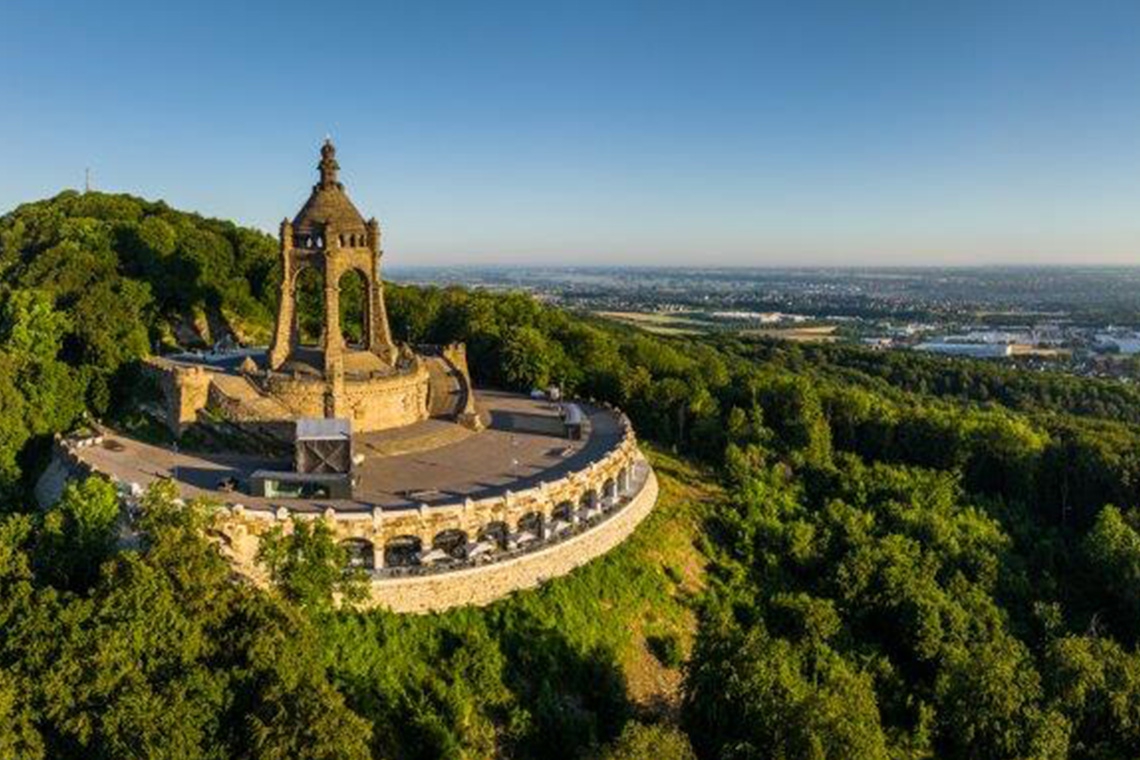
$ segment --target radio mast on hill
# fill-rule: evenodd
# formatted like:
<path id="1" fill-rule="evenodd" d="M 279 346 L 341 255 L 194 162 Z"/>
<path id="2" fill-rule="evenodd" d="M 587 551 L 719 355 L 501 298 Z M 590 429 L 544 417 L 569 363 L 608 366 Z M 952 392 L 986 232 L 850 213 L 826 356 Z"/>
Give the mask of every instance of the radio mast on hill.
<path id="1" fill-rule="evenodd" d="M 85 167 L 85 173 L 84 194 L 89 193 L 91 189 L 91 172 L 89 167 Z"/>

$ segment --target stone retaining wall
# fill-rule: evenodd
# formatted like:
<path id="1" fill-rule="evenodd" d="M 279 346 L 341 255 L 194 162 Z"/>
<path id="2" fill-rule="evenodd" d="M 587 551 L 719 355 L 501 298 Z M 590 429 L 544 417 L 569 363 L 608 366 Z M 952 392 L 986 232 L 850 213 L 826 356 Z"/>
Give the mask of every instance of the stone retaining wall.
<path id="1" fill-rule="evenodd" d="M 557 480 L 514 493 L 510 491 L 484 499 L 398 510 L 340 511 L 330 508 L 322 512 L 291 513 L 284 505 L 273 509 L 246 507 L 237 502 L 219 508 L 210 534 L 240 571 L 256 580 L 263 580 L 256 559 L 261 536 L 277 525 L 290 532 L 295 520 L 325 520 L 338 541 L 371 548 L 373 573 L 372 602 L 399 612 L 430 612 L 460 605 L 489 603 L 515 590 L 537 586 L 549 578 L 560 576 L 604 553 L 623 541 L 652 509 L 657 497 L 657 479 L 639 450 L 629 419 L 617 409 L 603 404 L 619 419 L 623 432 L 621 440 L 601 458 Z M 526 543 L 520 537 L 492 554 L 444 564 L 385 568 L 385 549 L 390 544 L 412 539 L 428 550 L 442 533 L 462 531 L 467 542 L 486 540 L 486 529 L 493 525 L 514 537 L 536 529 L 539 534 Z M 37 495 L 45 506 L 57 499 L 61 484 L 71 477 L 99 474 L 83 461 L 79 450 L 86 445 L 101 445 L 101 436 L 75 441 L 57 438 L 55 466 L 37 487 Z M 562 531 L 555 535 L 556 522 L 562 522 Z"/>
<path id="2" fill-rule="evenodd" d="M 94 475 L 101 475 L 90 465 L 82 460 L 73 445 L 65 441 L 62 436 L 56 433 L 53 444 L 53 457 L 38 480 L 34 488 L 34 496 L 40 507 L 45 508 L 52 506 L 60 499 L 68 482 L 72 480 L 81 480 Z M 101 444 L 101 440 L 97 437 L 91 440 Z"/>
<path id="3" fill-rule="evenodd" d="M 286 407 L 297 417 L 326 417 L 327 396 L 330 392 L 335 396 L 336 416 L 351 419 L 353 432 L 359 433 L 405 426 L 427 418 L 428 372 L 422 360 L 417 359 L 409 370 L 394 374 L 360 378 L 346 377 L 330 381 L 303 376 L 295 377 L 280 373 L 270 373 L 264 381 L 268 394 Z"/>
<path id="4" fill-rule="evenodd" d="M 509 559 L 474 567 L 422 576 L 378 580 L 372 583 L 372 603 L 400 613 L 427 613 L 464 605 L 485 605 L 518 590 L 536 587 L 548 579 L 561 576 L 609 551 L 625 540 L 651 511 L 657 499 L 658 487 L 656 477 L 650 469 L 642 487 L 631 500 L 598 525 L 567 539 Z"/>
<path id="5" fill-rule="evenodd" d="M 256 555 L 260 536 L 279 523 L 286 532 L 292 530 L 292 519 L 325 519 L 333 529 L 337 540 L 368 544 L 373 552 L 371 567 L 381 570 L 385 565 L 385 549 L 392 542 L 410 539 L 419 541 L 421 549 L 430 549 L 440 534 L 450 531 L 462 531 L 468 541 L 477 541 L 488 527 L 504 527 L 508 533 L 524 532 L 527 521 L 539 517 L 541 525 L 548 525 L 560 511 L 577 512 L 581 509 L 611 504 L 630 495 L 634 464 L 643 461 L 628 419 L 617 410 L 612 411 L 619 416 L 624 432 L 622 440 L 602 457 L 581 470 L 569 473 L 557 481 L 540 483 L 535 487 L 476 500 L 468 499 L 454 503 L 395 510 L 376 508 L 370 511 L 340 511 L 330 508 L 321 513 L 292 513 L 285 505 L 274 509 L 254 508 L 234 503 L 221 511 L 217 525 L 236 561 L 250 563 Z"/>

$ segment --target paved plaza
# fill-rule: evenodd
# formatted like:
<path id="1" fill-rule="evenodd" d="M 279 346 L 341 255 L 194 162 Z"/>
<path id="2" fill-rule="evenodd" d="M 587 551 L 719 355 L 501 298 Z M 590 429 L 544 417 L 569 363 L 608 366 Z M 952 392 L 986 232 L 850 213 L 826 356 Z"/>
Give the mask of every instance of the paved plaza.
<path id="1" fill-rule="evenodd" d="M 354 454 L 364 456 L 356 471 L 360 479 L 353 500 L 262 498 L 219 490 L 219 485 L 231 478 L 242 484 L 258 469 L 292 469 L 292 462 L 245 455 L 184 452 L 136 441 L 108 431 L 101 445 L 86 447 L 77 452 L 89 465 L 120 480 L 145 486 L 159 478 L 173 477 L 179 482 L 184 498 L 207 496 L 229 503 L 241 503 L 251 506 L 283 505 L 294 511 L 322 511 L 328 507 L 343 511 L 402 508 L 451 502 L 467 497 L 478 499 L 533 487 L 541 481 L 553 482 L 598 460 L 622 441 L 621 423 L 613 412 L 599 407 L 582 406 L 589 422 L 581 441 L 565 438 L 557 407 L 548 401 L 493 391 L 479 391 L 479 406 L 488 423 L 487 429 L 475 433 L 445 420 L 431 420 L 398 429 L 353 436 Z"/>

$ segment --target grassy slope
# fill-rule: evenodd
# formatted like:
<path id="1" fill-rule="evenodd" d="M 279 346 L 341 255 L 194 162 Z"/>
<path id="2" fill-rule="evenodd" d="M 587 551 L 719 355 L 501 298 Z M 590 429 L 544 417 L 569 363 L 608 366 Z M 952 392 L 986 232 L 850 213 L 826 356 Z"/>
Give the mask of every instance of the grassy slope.
<path id="1" fill-rule="evenodd" d="M 698 546 L 705 514 L 723 495 L 713 475 L 673 456 L 645 447 L 658 475 L 661 490 L 656 508 L 628 540 L 605 556 L 533 590 L 522 591 L 485 608 L 464 608 L 423 616 L 374 611 L 338 616 L 327 631 L 326 651 L 333 678 L 355 710 L 376 721 L 375 750 L 381 756 L 404 756 L 409 747 L 430 746 L 447 756 L 488 757 L 505 753 L 512 756 L 513 704 L 541 714 L 542 688 L 552 688 L 555 708 L 572 725 L 579 706 L 596 712 L 601 740 L 620 731 L 621 710 L 608 700 L 619 695 L 636 717 L 649 722 L 675 722 L 680 702 L 680 660 L 688 656 L 696 625 L 693 601 L 703 585 L 706 561 Z M 654 636 L 676 638 L 681 653 L 670 668 L 656 659 L 648 642 Z M 588 739 L 574 731 L 560 737 L 560 757 L 578 756 L 589 749 Z M 530 747 L 517 756 L 545 756 L 541 747 Z M 446 743 L 458 736 L 465 750 Z M 492 718 L 499 728 L 491 730 L 485 718 Z"/>
<path id="2" fill-rule="evenodd" d="M 565 577 L 553 580 L 537 591 L 519 593 L 503 604 L 516 606 L 538 619 L 552 622 L 565 634 L 568 643 L 584 652 L 600 646 L 615 653 L 627 683 L 630 702 L 651 713 L 672 714 L 679 700 L 680 668 L 663 666 L 647 647 L 647 636 L 677 636 L 687 655 L 695 628 L 692 600 L 703 585 L 706 559 L 697 545 L 701 524 L 712 502 L 724 497 L 712 475 L 679 458 L 645 447 L 660 480 L 659 501 L 650 516 L 621 547 Z"/>

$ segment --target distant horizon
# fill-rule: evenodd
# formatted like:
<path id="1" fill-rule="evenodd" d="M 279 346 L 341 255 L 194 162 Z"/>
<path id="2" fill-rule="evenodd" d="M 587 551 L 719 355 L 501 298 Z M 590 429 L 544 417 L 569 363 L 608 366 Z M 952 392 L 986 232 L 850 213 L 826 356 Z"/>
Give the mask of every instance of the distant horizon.
<path id="1" fill-rule="evenodd" d="M 407 263 L 391 260 L 391 253 L 385 250 L 385 269 L 392 269 L 513 268 L 598 269 L 725 270 L 784 270 L 893 271 L 1039 269 L 1140 269 L 1140 256 L 1133 262 L 1091 261 L 1054 262 L 1006 261 L 972 263 L 968 262 L 890 263 L 785 263 L 778 261 L 755 263 L 664 263 L 642 262 L 616 263 L 590 262 L 569 263 L 558 259 L 540 259 L 544 254 L 525 254 L 517 260 L 501 260 L 489 259 Z M 216 214 L 182 206 L 163 198 L 150 198 L 128 190 L 108 189 L 92 187 L 90 191 L 110 195 L 123 194 L 140 198 L 146 202 L 163 203 L 173 209 L 233 223 L 276 238 L 276 230 L 266 229 L 220 213 Z M 21 201 L 8 208 L 0 208 L 0 216 L 9 214 L 21 205 L 46 200 L 64 192 L 85 193 L 85 188 L 66 187 L 42 197 Z M 701 255 L 698 251 L 690 255 Z"/>
<path id="2" fill-rule="evenodd" d="M 50 13 L 29 0 L 12 0 L 0 31 L 0 71 L 0 94 L 9 117 L 0 122 L 0 209 L 82 185 L 88 167 L 96 189 L 125 191 L 270 232 L 299 209 L 314 179 L 317 148 L 327 133 L 336 141 L 346 189 L 362 212 L 383 222 L 391 257 L 427 265 L 520 264 L 543 252 L 557 261 L 639 266 L 703 264 L 734 267 L 1140 265 L 1140 60 L 1140 4 L 1110 0 L 1076 4 L 1056 0 L 870 5 L 821 0 L 793 4 L 592 2 L 552 8 L 509 0 L 474 6 L 427 2 L 408 7 L 337 0 L 320 8 L 320 19 L 352 19 L 353 40 L 335 33 L 318 42 L 329 54 L 311 55 L 298 33 L 314 23 L 312 5 L 287 1 L 268 8 L 206 0 L 189 12 L 180 7 L 126 0 L 102 5 L 65 0 Z"/>
<path id="3" fill-rule="evenodd" d="M 622 270 L 631 269 L 644 270 L 716 272 L 723 271 L 832 271 L 842 272 L 857 271 L 877 272 L 890 271 L 905 272 L 909 271 L 922 272 L 933 270 L 996 270 L 1086 270 L 1140 269 L 1140 263 L 1130 264 L 1091 264 L 1069 263 L 1021 264 L 955 264 L 867 265 L 849 264 L 797 265 L 768 264 L 762 265 L 736 264 L 729 265 L 639 264 L 561 264 L 556 262 L 528 264 L 523 263 L 469 262 L 452 264 L 385 264 L 385 270 L 448 269 L 517 269 L 521 267 L 528 269 L 581 270 Z"/>

